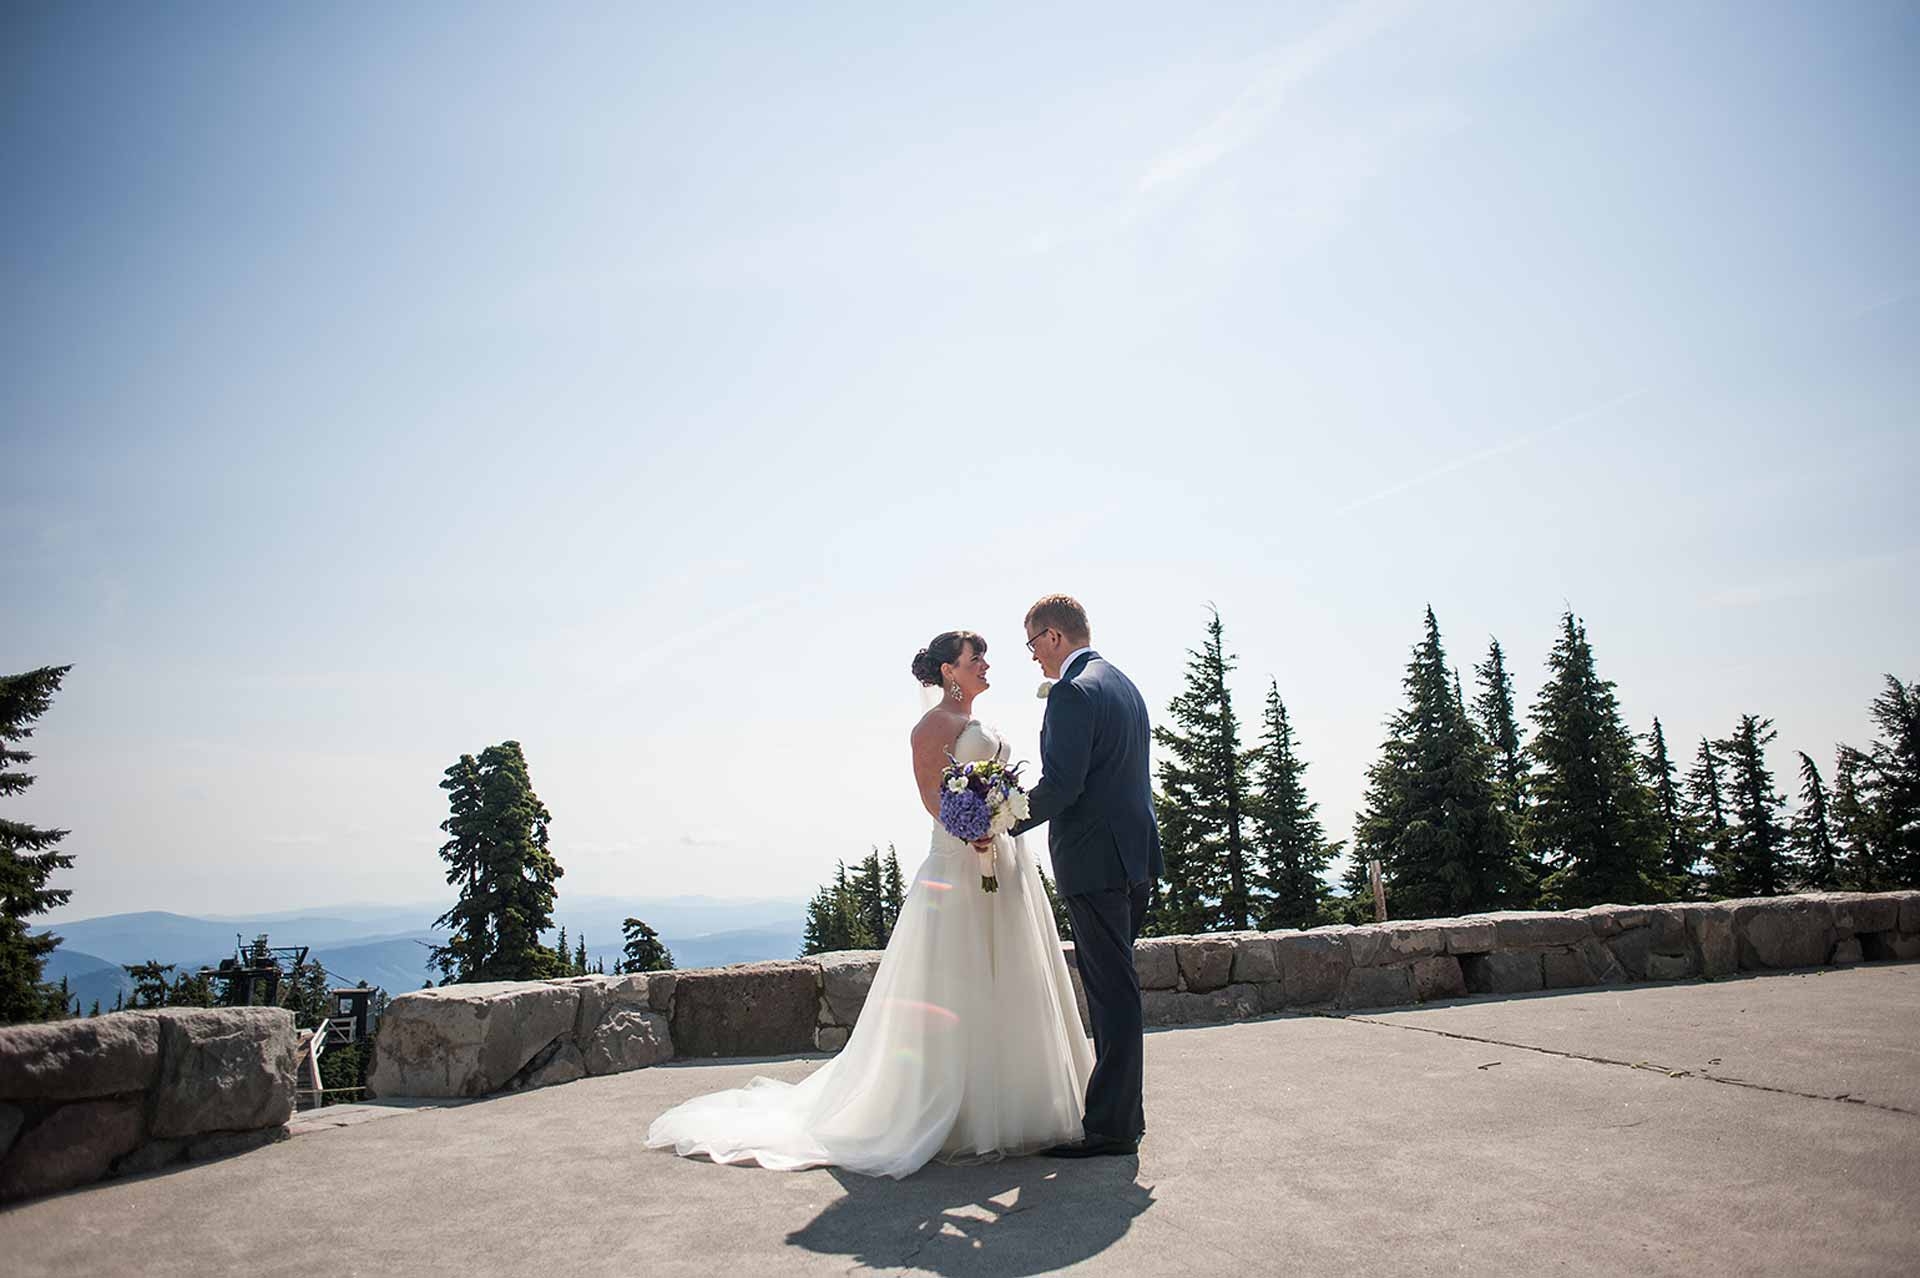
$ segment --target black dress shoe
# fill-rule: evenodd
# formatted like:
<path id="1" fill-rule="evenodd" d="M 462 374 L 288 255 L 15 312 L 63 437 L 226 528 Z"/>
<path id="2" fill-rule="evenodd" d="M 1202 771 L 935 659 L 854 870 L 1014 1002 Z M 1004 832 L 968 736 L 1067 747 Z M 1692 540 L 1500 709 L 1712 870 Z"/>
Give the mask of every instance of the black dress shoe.
<path id="1" fill-rule="evenodd" d="M 1042 1156 L 1054 1158 L 1084 1158 L 1102 1156 L 1121 1156 L 1138 1154 L 1138 1140 L 1099 1136 L 1089 1136 L 1083 1140 L 1055 1146 L 1042 1151 Z"/>

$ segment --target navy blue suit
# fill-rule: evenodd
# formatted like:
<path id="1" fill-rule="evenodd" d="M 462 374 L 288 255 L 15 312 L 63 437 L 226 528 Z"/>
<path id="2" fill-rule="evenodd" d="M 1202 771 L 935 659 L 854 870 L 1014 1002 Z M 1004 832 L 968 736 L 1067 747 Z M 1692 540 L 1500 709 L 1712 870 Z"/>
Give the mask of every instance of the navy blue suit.
<path id="1" fill-rule="evenodd" d="M 1097 1059 L 1087 1092 L 1084 1125 L 1089 1137 L 1137 1138 L 1142 1131 L 1143 1012 L 1132 947 L 1143 923 L 1152 883 L 1164 870 L 1151 792 L 1149 760 L 1151 729 L 1145 702 L 1131 681 L 1094 651 L 1076 658 L 1051 688 L 1041 734 L 1042 778 L 1029 793 L 1030 817 L 1013 831 L 1018 835 L 1046 822 L 1055 882 L 1072 921 L 1077 965 L 1087 997 Z"/>

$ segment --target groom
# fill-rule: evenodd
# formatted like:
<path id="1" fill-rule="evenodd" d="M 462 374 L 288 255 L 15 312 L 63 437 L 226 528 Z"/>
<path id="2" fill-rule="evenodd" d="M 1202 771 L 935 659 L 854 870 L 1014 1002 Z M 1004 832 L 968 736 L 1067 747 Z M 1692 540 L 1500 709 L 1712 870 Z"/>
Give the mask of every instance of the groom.
<path id="1" fill-rule="evenodd" d="M 1096 1059 L 1085 1099 L 1084 1140 L 1044 1151 L 1051 1157 L 1079 1157 L 1135 1153 L 1143 1130 L 1143 1009 L 1132 949 L 1146 914 L 1151 884 L 1164 870 L 1150 787 L 1148 753 L 1151 734 L 1146 705 L 1132 681 L 1093 650 L 1085 609 L 1071 597 L 1053 594 L 1032 605 L 1025 617 L 1026 645 L 1052 683 L 1041 732 L 1042 778 L 1029 793 L 1030 817 L 1013 829 L 1018 835 L 1046 822 L 1054 879 L 1071 918 L 1077 961 L 1091 1016 Z"/>

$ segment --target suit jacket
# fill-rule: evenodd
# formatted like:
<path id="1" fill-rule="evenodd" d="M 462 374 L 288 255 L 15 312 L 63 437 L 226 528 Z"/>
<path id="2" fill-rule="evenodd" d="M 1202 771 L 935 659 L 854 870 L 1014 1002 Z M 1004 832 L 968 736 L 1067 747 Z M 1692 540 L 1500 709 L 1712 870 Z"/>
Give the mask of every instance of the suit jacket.
<path id="1" fill-rule="evenodd" d="M 1055 883 L 1062 895 L 1079 895 L 1153 880 L 1164 872 L 1149 775 L 1150 722 L 1144 700 L 1128 677 L 1091 651 L 1064 670 L 1050 692 L 1041 733 L 1042 778 L 1029 794 L 1030 816 L 1013 830 L 1018 835 L 1046 822 Z"/>

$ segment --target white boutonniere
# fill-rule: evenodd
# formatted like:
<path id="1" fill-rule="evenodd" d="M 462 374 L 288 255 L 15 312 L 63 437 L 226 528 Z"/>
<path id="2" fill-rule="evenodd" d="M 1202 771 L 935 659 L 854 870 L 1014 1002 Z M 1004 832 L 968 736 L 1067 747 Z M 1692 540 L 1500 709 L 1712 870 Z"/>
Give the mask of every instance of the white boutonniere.
<path id="1" fill-rule="evenodd" d="M 1039 686 L 1036 695 L 1038 699 L 1044 700 L 1048 698 L 1053 687 L 1055 681 L 1049 680 L 1043 680 Z"/>

